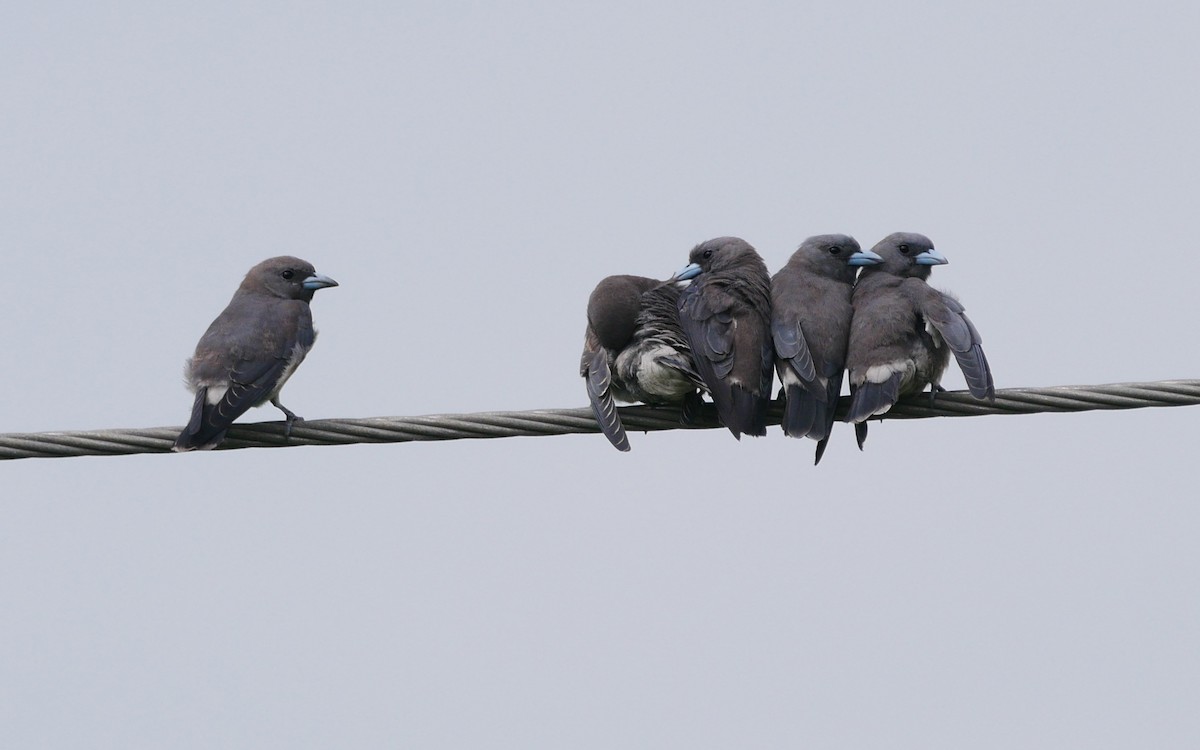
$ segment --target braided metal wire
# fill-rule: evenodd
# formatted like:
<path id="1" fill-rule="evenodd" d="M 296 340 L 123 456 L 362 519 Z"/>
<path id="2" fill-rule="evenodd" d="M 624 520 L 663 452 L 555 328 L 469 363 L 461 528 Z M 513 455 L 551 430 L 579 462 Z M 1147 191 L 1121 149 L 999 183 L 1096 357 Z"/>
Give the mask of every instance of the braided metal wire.
<path id="1" fill-rule="evenodd" d="M 283 422 L 235 424 L 218 450 L 269 447 L 283 447 L 557 435 L 599 432 L 589 408 L 505 412 L 301 421 L 295 424 L 289 439 L 284 437 Z M 977 400 L 965 391 L 944 392 L 931 399 L 928 394 L 905 399 L 894 406 L 883 418 L 914 419 L 918 418 L 1089 411 L 1194 405 L 1200 404 L 1200 379 L 1102 385 L 998 389 L 994 403 Z M 0 460 L 155 453 L 168 453 L 181 427 L 10 434 L 0 434 Z M 622 421 L 630 431 L 654 431 L 684 428 L 678 408 L 634 406 L 620 408 Z M 708 429 L 721 427 L 712 405 L 706 405 L 686 429 Z M 781 407 L 776 402 L 769 412 L 769 425 L 779 424 Z M 845 412 L 849 399 L 844 397 L 839 404 L 839 416 Z"/>

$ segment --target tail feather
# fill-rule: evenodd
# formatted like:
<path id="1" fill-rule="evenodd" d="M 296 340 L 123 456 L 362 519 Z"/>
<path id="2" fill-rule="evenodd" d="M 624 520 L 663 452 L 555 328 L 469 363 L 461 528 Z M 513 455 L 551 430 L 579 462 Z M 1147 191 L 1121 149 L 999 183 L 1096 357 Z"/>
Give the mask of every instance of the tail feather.
<path id="1" fill-rule="evenodd" d="M 902 372 L 895 372 L 886 380 L 879 383 L 865 382 L 855 388 L 852 394 L 852 401 L 844 421 L 860 423 L 872 416 L 885 412 L 899 399 L 902 376 Z"/>
<path id="2" fill-rule="evenodd" d="M 781 424 L 784 432 L 787 436 L 797 438 L 812 437 L 819 439 L 823 436 L 813 434 L 815 427 L 824 422 L 825 405 L 816 400 L 808 391 L 799 385 L 788 385 L 786 389 L 786 398 Z"/>
<path id="3" fill-rule="evenodd" d="M 814 466 L 819 465 L 820 462 L 823 456 L 829 441 L 829 437 L 828 435 L 818 441 L 815 452 Z"/>
<path id="4" fill-rule="evenodd" d="M 830 376 L 827 381 L 826 399 L 822 416 L 823 431 L 818 438 L 810 433 L 810 437 L 815 437 L 818 441 L 815 453 L 814 465 L 819 465 L 826 449 L 836 420 L 835 415 L 839 400 L 844 376 L 844 370 L 840 370 L 835 376 Z"/>
<path id="5" fill-rule="evenodd" d="M 721 416 L 726 427 L 738 438 L 742 434 L 754 436 L 766 436 L 766 415 L 768 404 L 768 399 L 743 388 L 737 384 L 733 384 L 730 389 L 731 402 L 729 406 Z M 722 404 L 718 403 L 718 410 Z"/>
<path id="6" fill-rule="evenodd" d="M 223 418 L 216 407 L 207 402 L 208 387 L 202 387 L 197 390 L 190 419 L 188 423 L 176 440 L 172 447 L 173 452 L 185 452 L 195 450 L 211 450 L 222 442 L 230 425 L 230 421 Z"/>

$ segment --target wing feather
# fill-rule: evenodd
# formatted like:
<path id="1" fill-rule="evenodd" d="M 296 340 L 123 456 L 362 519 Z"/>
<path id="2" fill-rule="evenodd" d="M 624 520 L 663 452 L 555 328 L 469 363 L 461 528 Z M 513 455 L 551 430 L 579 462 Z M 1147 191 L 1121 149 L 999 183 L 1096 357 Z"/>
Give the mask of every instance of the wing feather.
<path id="1" fill-rule="evenodd" d="M 994 400 L 994 383 L 990 367 L 983 352 L 981 338 L 977 330 L 965 314 L 965 308 L 955 298 L 928 286 L 929 292 L 921 301 L 921 314 L 935 328 L 952 352 L 962 371 L 969 390 L 976 398 Z"/>

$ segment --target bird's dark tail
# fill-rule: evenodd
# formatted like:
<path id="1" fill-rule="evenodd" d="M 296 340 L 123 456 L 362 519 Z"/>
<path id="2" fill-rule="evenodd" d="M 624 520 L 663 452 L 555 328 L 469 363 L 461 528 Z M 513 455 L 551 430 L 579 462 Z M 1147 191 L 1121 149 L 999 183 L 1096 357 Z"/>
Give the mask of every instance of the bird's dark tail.
<path id="1" fill-rule="evenodd" d="M 843 373 L 839 372 L 826 380 L 823 393 L 814 393 L 799 385 L 790 385 L 786 387 L 786 398 L 781 424 L 786 435 L 798 438 L 806 437 L 818 441 L 815 454 L 814 465 L 819 463 L 825 451 L 831 434 L 843 379 Z"/>
<path id="2" fill-rule="evenodd" d="M 185 452 L 195 450 L 209 450 L 220 444 L 224 439 L 230 423 L 220 417 L 216 407 L 207 403 L 208 387 L 201 387 L 197 391 L 189 423 L 177 438 L 172 448 L 174 452 Z"/>
<path id="3" fill-rule="evenodd" d="M 829 441 L 836 418 L 836 412 L 839 402 L 844 376 L 844 369 L 833 376 L 829 377 L 827 382 L 826 401 L 824 405 L 824 411 L 822 415 L 824 430 L 818 439 L 818 443 L 815 453 L 814 466 L 819 464 Z"/>
<path id="4" fill-rule="evenodd" d="M 866 382 L 853 389 L 850 407 L 844 419 L 848 422 L 860 423 L 872 416 L 894 405 L 899 398 L 902 376 L 901 372 L 895 372 L 886 380 L 880 383 Z"/>
<path id="5" fill-rule="evenodd" d="M 813 437 L 820 439 L 820 435 L 812 435 L 814 428 L 819 424 L 823 425 L 824 421 L 823 417 L 824 405 L 800 385 L 787 385 L 786 390 L 786 396 L 784 410 L 781 421 L 781 425 L 785 434 L 790 437 L 796 438 Z"/>
<path id="6" fill-rule="evenodd" d="M 742 434 L 754 436 L 765 436 L 767 409 L 769 402 L 767 398 L 753 393 L 734 383 L 730 389 L 731 402 L 728 411 L 720 415 L 725 426 L 738 438 Z M 721 404 L 717 403 L 719 412 Z"/>

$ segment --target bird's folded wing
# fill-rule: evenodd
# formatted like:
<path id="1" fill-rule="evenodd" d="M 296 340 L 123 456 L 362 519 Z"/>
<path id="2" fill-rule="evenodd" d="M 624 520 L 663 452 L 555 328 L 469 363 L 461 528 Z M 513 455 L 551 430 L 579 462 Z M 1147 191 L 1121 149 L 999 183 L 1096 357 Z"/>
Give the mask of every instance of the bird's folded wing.
<path id="1" fill-rule="evenodd" d="M 980 335 L 965 313 L 964 308 L 955 298 L 930 288 L 921 301 L 921 313 L 936 330 L 952 351 L 962 371 L 969 390 L 976 398 L 994 399 L 994 383 L 989 364 L 984 354 Z"/>
<path id="2" fill-rule="evenodd" d="M 617 410 L 611 390 L 611 375 L 607 352 L 601 346 L 591 351 L 585 350 L 584 357 L 589 359 L 582 365 L 590 406 L 601 431 L 614 447 L 622 451 L 629 451 L 630 447 L 626 433 Z"/>
<path id="3" fill-rule="evenodd" d="M 814 362 L 798 318 L 775 311 L 772 322 L 771 331 L 777 359 L 785 361 L 798 379 L 806 384 L 814 382 L 817 376 Z"/>

